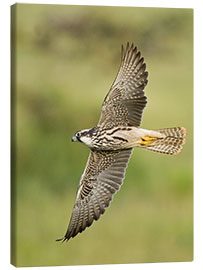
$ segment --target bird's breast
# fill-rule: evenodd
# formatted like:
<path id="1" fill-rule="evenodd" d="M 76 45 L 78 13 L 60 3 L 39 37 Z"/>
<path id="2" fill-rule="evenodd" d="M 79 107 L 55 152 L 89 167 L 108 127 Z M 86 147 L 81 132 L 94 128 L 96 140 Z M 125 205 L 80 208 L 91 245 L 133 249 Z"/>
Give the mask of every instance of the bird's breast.
<path id="1" fill-rule="evenodd" d="M 100 130 L 97 134 L 97 135 L 92 138 L 92 145 L 93 143 L 95 149 L 100 150 L 115 150 L 129 148 L 134 146 L 136 140 L 140 138 L 144 134 L 139 128 L 131 127 L 126 127 L 120 126 L 122 127 L 116 127 L 111 129 L 105 130 Z"/>

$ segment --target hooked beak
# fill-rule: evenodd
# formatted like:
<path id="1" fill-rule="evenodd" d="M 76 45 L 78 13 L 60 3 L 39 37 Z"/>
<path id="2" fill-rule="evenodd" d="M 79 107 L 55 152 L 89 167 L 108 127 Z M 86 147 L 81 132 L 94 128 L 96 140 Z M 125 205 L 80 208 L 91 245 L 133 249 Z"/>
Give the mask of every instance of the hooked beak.
<path id="1" fill-rule="evenodd" d="M 76 136 L 73 136 L 72 138 L 72 142 L 76 142 L 77 140 Z"/>

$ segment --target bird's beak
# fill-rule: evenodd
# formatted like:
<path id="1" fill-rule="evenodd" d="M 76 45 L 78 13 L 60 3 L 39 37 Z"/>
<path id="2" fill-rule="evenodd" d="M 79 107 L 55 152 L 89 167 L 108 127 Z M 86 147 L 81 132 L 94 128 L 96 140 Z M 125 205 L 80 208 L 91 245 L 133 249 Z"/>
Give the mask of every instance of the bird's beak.
<path id="1" fill-rule="evenodd" d="M 77 140 L 76 136 L 73 136 L 72 138 L 72 142 L 76 142 Z"/>

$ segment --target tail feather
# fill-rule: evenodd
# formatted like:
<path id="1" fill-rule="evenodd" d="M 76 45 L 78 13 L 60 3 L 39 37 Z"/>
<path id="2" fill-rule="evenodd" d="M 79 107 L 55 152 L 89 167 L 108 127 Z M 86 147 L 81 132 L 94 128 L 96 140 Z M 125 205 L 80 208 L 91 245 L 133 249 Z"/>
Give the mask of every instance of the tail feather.
<path id="1" fill-rule="evenodd" d="M 171 155 L 175 155 L 180 153 L 183 147 L 183 144 L 185 144 L 185 140 L 186 141 L 184 137 L 187 135 L 187 132 L 185 128 L 183 127 L 176 127 L 174 128 L 170 128 L 155 130 L 159 132 L 164 135 L 163 136 L 162 138 L 157 138 L 156 140 L 149 144 L 142 146 L 143 147 L 146 149 L 157 152 Z"/>
<path id="2" fill-rule="evenodd" d="M 171 128 L 167 128 L 155 130 L 167 136 L 171 137 L 180 138 L 185 138 L 183 137 L 187 136 L 187 132 L 186 128 L 182 127 L 175 127 Z"/>

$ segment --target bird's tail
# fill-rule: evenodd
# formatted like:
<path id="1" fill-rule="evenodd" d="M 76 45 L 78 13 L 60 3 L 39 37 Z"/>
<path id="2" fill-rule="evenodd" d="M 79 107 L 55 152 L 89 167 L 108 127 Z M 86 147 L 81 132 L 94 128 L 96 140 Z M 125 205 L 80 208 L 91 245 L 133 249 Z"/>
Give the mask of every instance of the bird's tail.
<path id="1" fill-rule="evenodd" d="M 187 135 L 187 131 L 186 128 L 182 127 L 176 127 L 174 128 L 167 128 L 163 129 L 155 130 L 163 135 L 163 137 L 159 138 L 155 138 L 147 136 L 143 137 L 142 138 L 142 142 L 140 143 L 140 147 L 145 148 L 145 149 L 157 152 L 171 155 L 175 155 L 180 153 L 183 147 L 183 144 L 185 144 L 185 138 L 183 138 Z"/>

